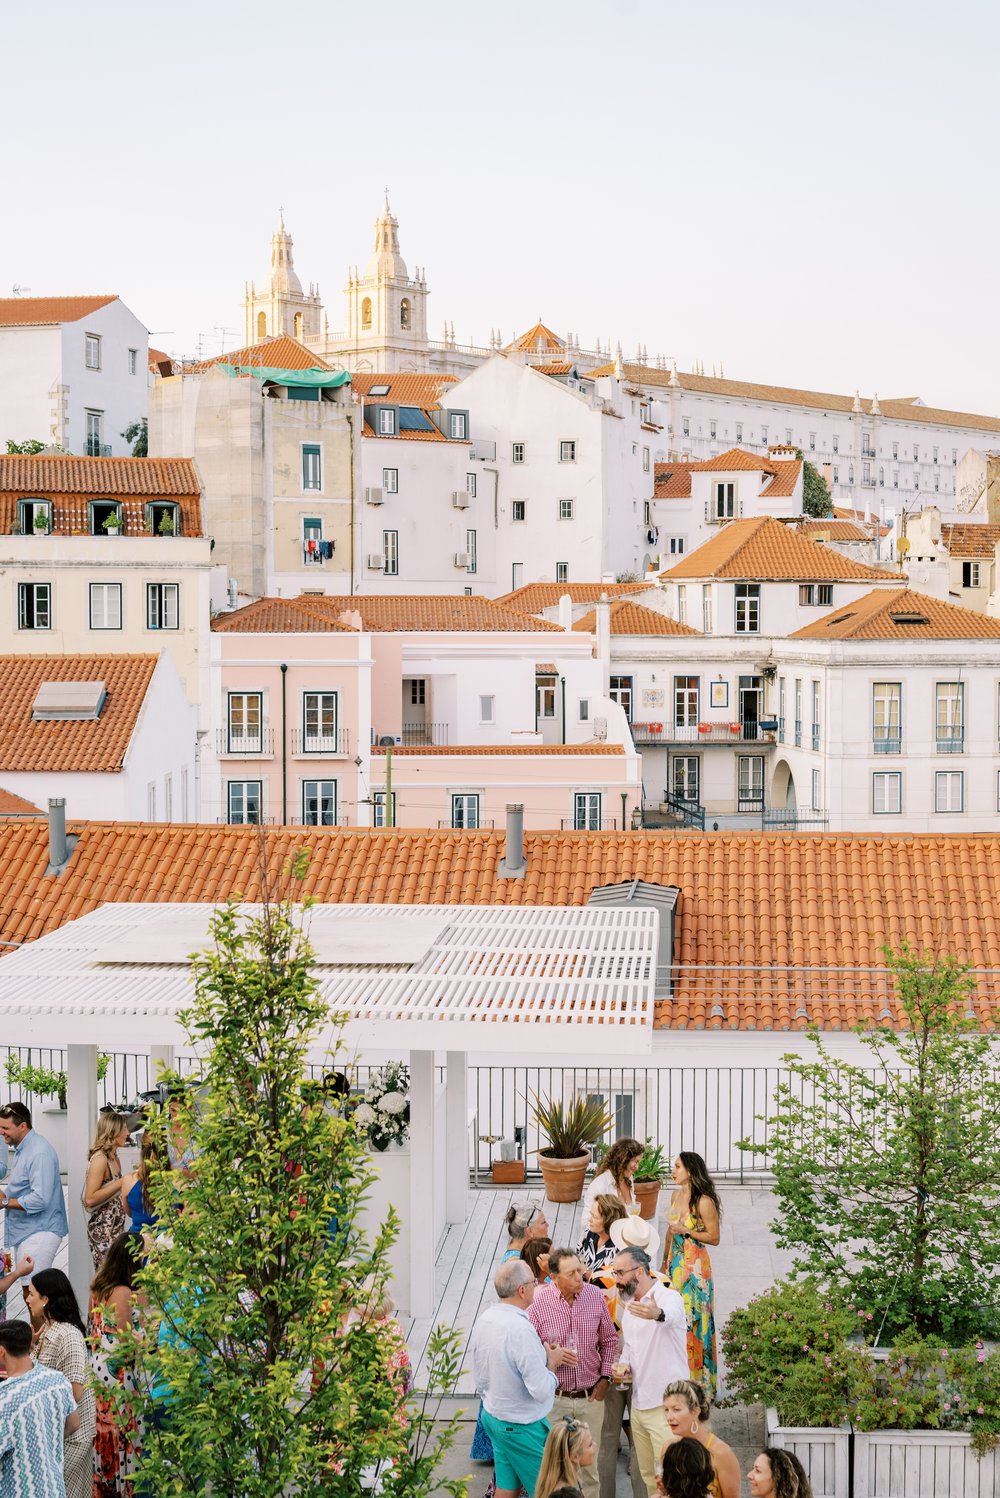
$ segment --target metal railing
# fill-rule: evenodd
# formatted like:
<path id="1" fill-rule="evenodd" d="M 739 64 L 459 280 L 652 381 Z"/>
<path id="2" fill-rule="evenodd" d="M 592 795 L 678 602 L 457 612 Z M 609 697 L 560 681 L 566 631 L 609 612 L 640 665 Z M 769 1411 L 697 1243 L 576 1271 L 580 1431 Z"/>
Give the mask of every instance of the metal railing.
<path id="1" fill-rule="evenodd" d="M 665 791 L 663 805 L 667 807 L 670 812 L 679 817 L 683 826 L 695 828 L 701 831 L 705 831 L 705 808 L 700 802 Z"/>
<path id="2" fill-rule="evenodd" d="M 636 745 L 665 744 L 739 744 L 748 742 L 771 743 L 775 742 L 775 730 L 764 730 L 758 720 L 748 720 L 737 723 L 702 723 L 678 726 L 665 722 L 635 723 L 630 724 L 633 740 Z"/>
<path id="3" fill-rule="evenodd" d="M 111 444 L 104 443 L 97 439 L 86 438 L 84 442 L 83 455 L 94 457 L 108 457 L 112 455 L 112 449 Z"/>
<path id="4" fill-rule="evenodd" d="M 814 724 L 811 731 L 811 747 L 814 752 L 820 750 L 820 730 L 818 725 Z"/>
<path id="5" fill-rule="evenodd" d="M 374 727 L 372 731 L 372 747 L 379 747 L 400 745 L 404 747 L 439 746 L 447 746 L 449 742 L 449 725 L 445 723 L 409 723 L 403 722 L 400 734 L 384 734 Z"/>
<path id="6" fill-rule="evenodd" d="M 216 749 L 220 757 L 244 758 L 248 757 L 259 758 L 274 757 L 274 732 L 270 727 L 262 727 L 256 731 L 238 733 L 226 728 L 219 728 L 216 733 Z"/>
<path id="7" fill-rule="evenodd" d="M 330 733 L 310 733 L 300 728 L 293 728 L 291 734 L 291 754 L 296 755 L 313 755 L 331 757 L 350 757 L 350 738 L 349 731 L 345 726 Z"/>
<path id="8" fill-rule="evenodd" d="M 892 733 L 883 733 L 876 730 L 873 736 L 873 754 L 901 754 L 901 736 L 900 732 Z"/>
<path id="9" fill-rule="evenodd" d="M 495 819 L 480 819 L 475 824 L 467 825 L 458 825 L 449 819 L 438 819 L 437 826 L 439 830 L 447 829 L 465 831 L 493 830 L 495 826 Z"/>
<path id="10" fill-rule="evenodd" d="M 962 753 L 964 749 L 964 726 L 939 726 L 936 730 L 936 747 L 937 753 Z"/>
<path id="11" fill-rule="evenodd" d="M 829 813 L 823 809 L 764 808 L 761 813 L 761 830 L 797 830 L 808 827 L 819 830 L 829 826 Z"/>
<path id="12" fill-rule="evenodd" d="M 560 830 L 567 831 L 587 832 L 592 831 L 618 831 L 618 819 L 613 817 L 607 818 L 571 817 L 560 819 Z"/>

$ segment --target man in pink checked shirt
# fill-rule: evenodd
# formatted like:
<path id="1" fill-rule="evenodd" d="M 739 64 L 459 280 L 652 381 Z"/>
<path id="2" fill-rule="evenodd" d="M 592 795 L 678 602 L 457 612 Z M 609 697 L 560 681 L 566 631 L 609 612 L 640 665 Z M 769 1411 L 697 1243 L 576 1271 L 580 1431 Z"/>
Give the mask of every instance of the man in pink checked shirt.
<path id="1" fill-rule="evenodd" d="M 582 1264 L 572 1248 L 554 1248 L 549 1255 L 550 1282 L 537 1290 L 527 1315 L 544 1344 L 556 1344 L 572 1352 L 574 1358 L 557 1369 L 558 1386 L 549 1420 L 553 1423 L 566 1415 L 587 1425 L 599 1447 L 610 1372 L 618 1353 L 618 1337 L 602 1290 L 584 1282 Z M 598 1498 L 599 1486 L 597 1463 L 579 1469 L 579 1481 L 586 1498 Z"/>

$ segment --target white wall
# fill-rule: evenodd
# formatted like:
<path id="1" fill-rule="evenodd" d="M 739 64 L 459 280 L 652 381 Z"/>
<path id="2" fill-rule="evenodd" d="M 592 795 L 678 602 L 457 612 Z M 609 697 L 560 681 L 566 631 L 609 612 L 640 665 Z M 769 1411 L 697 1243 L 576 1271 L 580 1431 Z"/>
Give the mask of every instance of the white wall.
<path id="1" fill-rule="evenodd" d="M 66 386 L 67 424 L 62 443 L 71 453 L 82 453 L 85 449 L 87 408 L 103 411 L 102 441 L 114 456 L 128 456 L 132 449 L 121 434 L 133 422 L 146 417 L 148 409 L 148 333 L 138 319 L 122 302 L 116 300 L 80 321 L 63 325 L 61 333 L 62 382 Z M 87 370 L 85 360 L 85 337 L 89 332 L 101 337 L 101 367 L 99 371 Z M 136 373 L 129 373 L 129 349 L 136 349 Z"/>
<path id="2" fill-rule="evenodd" d="M 57 388 L 61 380 L 61 336 L 59 327 L 34 328 L 0 327 L 0 442 L 35 440 L 48 444 L 62 442 L 61 397 Z"/>

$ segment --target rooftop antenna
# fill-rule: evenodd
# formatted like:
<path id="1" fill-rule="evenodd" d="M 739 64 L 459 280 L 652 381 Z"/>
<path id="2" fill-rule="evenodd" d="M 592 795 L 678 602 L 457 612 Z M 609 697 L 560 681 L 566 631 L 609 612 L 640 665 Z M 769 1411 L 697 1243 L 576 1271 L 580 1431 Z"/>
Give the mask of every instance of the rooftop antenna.
<path id="1" fill-rule="evenodd" d="M 235 330 L 219 325 L 213 325 L 213 333 L 219 336 L 221 343 L 220 353 L 225 353 L 225 343 L 228 336 L 234 334 Z"/>
<path id="2" fill-rule="evenodd" d="M 31 289 L 16 283 L 12 287 L 12 296 L 15 298 L 30 294 Z"/>

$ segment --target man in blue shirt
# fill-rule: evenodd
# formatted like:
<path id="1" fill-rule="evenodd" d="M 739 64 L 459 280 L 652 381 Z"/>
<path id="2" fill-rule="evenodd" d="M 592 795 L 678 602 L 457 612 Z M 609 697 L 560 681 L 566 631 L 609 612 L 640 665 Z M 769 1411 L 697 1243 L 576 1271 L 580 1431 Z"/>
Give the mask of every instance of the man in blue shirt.
<path id="1" fill-rule="evenodd" d="M 29 1254 L 34 1262 L 34 1273 L 52 1267 L 61 1242 L 69 1230 L 57 1155 L 52 1145 L 32 1129 L 30 1112 L 23 1103 L 15 1102 L 0 1108 L 0 1138 L 13 1148 L 12 1162 L 5 1169 L 0 1161 L 0 1177 L 6 1176 L 0 1198 L 0 1210 L 4 1211 L 6 1243 L 18 1259 Z"/>
<path id="2" fill-rule="evenodd" d="M 550 1426 L 546 1418 L 553 1406 L 557 1382 L 554 1370 L 571 1361 L 573 1355 L 557 1344 L 543 1344 L 527 1316 L 537 1284 L 529 1266 L 518 1258 L 501 1265 L 493 1281 L 500 1304 L 486 1310 L 475 1325 L 470 1343 L 471 1367 L 475 1384 L 482 1398 L 482 1423 L 493 1444 L 496 1470 L 496 1498 L 515 1498 L 520 1487 L 533 1495 Z"/>
<path id="3" fill-rule="evenodd" d="M 0 1371 L 4 1376 L 0 1384 L 0 1495 L 4 1498 L 67 1498 L 64 1480 L 64 1437 L 79 1428 L 80 1418 L 69 1381 L 63 1374 L 31 1360 L 31 1327 L 24 1321 L 0 1323 Z"/>

